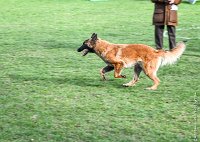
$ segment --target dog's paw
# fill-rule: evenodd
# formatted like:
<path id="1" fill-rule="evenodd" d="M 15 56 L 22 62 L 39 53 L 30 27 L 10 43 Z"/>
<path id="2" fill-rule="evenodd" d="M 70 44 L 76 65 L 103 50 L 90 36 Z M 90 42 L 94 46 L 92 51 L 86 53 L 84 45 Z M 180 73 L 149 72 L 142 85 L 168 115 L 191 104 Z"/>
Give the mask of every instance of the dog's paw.
<path id="1" fill-rule="evenodd" d="M 150 87 L 146 88 L 146 90 L 156 90 L 158 88 L 154 87 Z"/>
<path id="2" fill-rule="evenodd" d="M 123 84 L 124 87 L 129 87 L 131 86 L 127 84 Z"/>
<path id="3" fill-rule="evenodd" d="M 126 78 L 126 76 L 124 75 L 121 75 L 117 76 L 113 76 L 116 78 Z"/>
<path id="4" fill-rule="evenodd" d="M 121 75 L 121 78 L 126 78 L 126 75 Z"/>
<path id="5" fill-rule="evenodd" d="M 101 80 L 104 81 L 106 80 L 106 78 L 104 74 L 102 75 L 101 73 Z"/>
<path id="6" fill-rule="evenodd" d="M 136 85 L 134 84 L 127 83 L 122 85 L 125 87 L 131 87 Z"/>
<path id="7" fill-rule="evenodd" d="M 100 81 L 106 81 L 108 80 L 104 77 L 100 79 L 102 80 Z"/>

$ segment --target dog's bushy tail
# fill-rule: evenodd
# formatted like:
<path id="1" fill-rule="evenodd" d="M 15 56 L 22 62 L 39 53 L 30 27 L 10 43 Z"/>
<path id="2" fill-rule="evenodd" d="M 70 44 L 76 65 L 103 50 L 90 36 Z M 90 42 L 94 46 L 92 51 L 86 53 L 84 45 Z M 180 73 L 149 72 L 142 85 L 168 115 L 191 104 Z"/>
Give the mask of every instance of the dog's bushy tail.
<path id="1" fill-rule="evenodd" d="M 180 57 L 182 55 L 186 48 L 186 46 L 184 42 L 179 42 L 176 46 L 175 48 L 174 48 L 170 51 L 165 52 L 162 57 L 161 66 L 174 64 Z"/>

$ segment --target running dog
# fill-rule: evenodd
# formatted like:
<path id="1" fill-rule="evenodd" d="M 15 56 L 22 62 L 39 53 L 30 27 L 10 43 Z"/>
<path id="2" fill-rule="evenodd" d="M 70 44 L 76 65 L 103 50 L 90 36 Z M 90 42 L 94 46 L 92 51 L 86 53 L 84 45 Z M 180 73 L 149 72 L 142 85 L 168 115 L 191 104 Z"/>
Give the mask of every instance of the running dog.
<path id="1" fill-rule="evenodd" d="M 152 86 L 146 89 L 152 90 L 156 90 L 158 86 L 160 81 L 158 77 L 157 76 L 157 72 L 159 68 L 160 67 L 168 64 L 172 64 L 176 62 L 178 58 L 182 55 L 186 47 L 186 46 L 183 42 L 179 42 L 175 48 L 170 51 L 161 50 L 157 50 L 147 45 L 141 44 L 114 44 L 109 42 L 105 40 L 103 40 L 97 37 L 97 34 L 93 33 L 91 37 L 91 38 L 88 39 L 84 41 L 81 47 L 76 50 L 79 52 L 83 51 L 83 56 L 87 55 L 88 52 L 94 53 L 100 57 L 100 58 L 108 65 L 100 70 L 100 74 L 103 80 L 105 80 L 105 73 L 114 70 L 114 77 L 117 78 L 126 78 L 126 76 L 121 74 L 122 69 L 125 68 L 134 67 L 134 75 L 133 79 L 128 83 L 122 85 L 127 86 L 134 86 L 139 79 L 139 76 L 142 70 L 154 83 L 153 86 Z"/>

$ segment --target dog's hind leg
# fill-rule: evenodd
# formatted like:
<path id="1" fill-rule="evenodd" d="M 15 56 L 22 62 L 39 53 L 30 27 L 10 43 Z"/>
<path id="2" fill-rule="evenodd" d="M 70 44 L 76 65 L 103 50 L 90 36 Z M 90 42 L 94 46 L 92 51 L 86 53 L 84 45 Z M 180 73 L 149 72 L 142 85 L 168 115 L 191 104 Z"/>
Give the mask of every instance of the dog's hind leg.
<path id="1" fill-rule="evenodd" d="M 140 73 L 141 73 L 142 69 L 143 68 L 139 65 L 141 64 L 136 64 L 134 67 L 134 76 L 133 81 L 132 79 L 129 83 L 123 84 L 123 86 L 128 87 L 133 86 L 138 82 Z"/>
<path id="2" fill-rule="evenodd" d="M 148 77 L 153 80 L 154 84 L 154 85 L 148 88 L 145 89 L 152 90 L 156 90 L 158 85 L 159 85 L 160 81 L 158 77 L 154 75 L 155 73 L 154 72 L 150 74 L 149 73 Z"/>
<path id="3" fill-rule="evenodd" d="M 100 74 L 102 78 L 102 80 L 106 80 L 105 75 L 105 73 L 109 72 L 115 69 L 113 68 L 115 67 L 108 65 L 107 66 L 103 68 L 100 70 Z"/>
<path id="4" fill-rule="evenodd" d="M 154 83 L 153 86 L 152 86 L 148 88 L 145 89 L 152 90 L 156 90 L 158 85 L 159 85 L 160 81 L 158 77 L 157 76 L 157 71 L 159 67 L 159 64 L 158 66 L 157 61 L 150 63 L 143 66 L 144 68 L 143 69 L 146 75 L 152 80 L 153 80 Z"/>

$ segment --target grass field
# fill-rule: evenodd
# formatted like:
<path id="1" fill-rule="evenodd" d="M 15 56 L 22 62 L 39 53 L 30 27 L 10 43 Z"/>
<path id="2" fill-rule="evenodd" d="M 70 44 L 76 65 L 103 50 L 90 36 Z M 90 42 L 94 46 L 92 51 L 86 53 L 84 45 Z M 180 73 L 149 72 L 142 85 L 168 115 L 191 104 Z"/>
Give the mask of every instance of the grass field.
<path id="1" fill-rule="evenodd" d="M 143 43 L 154 47 L 154 38 L 153 36 L 154 28 L 151 24 L 152 19 L 153 5 L 149 0 L 110 0 L 102 2 L 93 2 L 85 0 L 0 0 L 0 104 L 0 142 L 26 142 L 30 141 L 39 142 L 53 142 L 57 141 L 68 142 L 145 142 L 149 141 L 156 142 L 187 142 L 198 141 L 200 129 L 199 113 L 200 89 L 200 1 L 193 5 L 183 2 L 179 7 L 179 25 L 177 28 L 177 42 L 188 38 L 187 48 L 180 60 L 174 65 L 161 68 L 158 73 L 161 83 L 157 91 L 150 91 L 143 89 L 153 84 L 142 72 L 140 81 L 136 86 L 128 88 L 122 87 L 122 84 L 128 82 L 132 77 L 132 69 L 126 69 L 122 72 L 128 77 L 125 79 L 114 79 L 113 72 L 107 74 L 108 81 L 100 81 L 99 70 L 106 65 L 96 56 L 92 54 L 82 57 L 76 50 L 82 43 L 86 39 L 95 31 L 100 37 L 114 43 Z M 165 42 L 166 49 L 168 49 L 167 36 Z"/>

